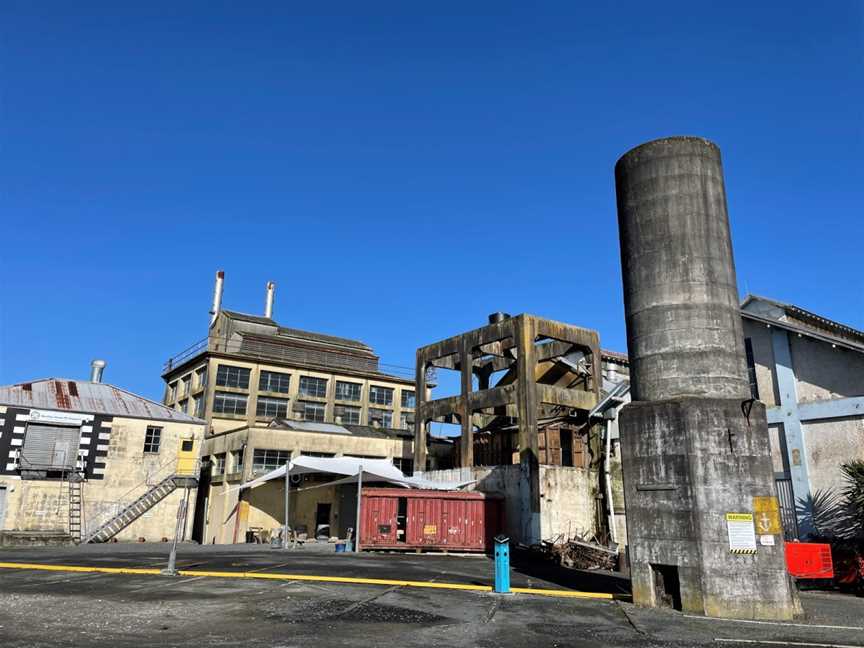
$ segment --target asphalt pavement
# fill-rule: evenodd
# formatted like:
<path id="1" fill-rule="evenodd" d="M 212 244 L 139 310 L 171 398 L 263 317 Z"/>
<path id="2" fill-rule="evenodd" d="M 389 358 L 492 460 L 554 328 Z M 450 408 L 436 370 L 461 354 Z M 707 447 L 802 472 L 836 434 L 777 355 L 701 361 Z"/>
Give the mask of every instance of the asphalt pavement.
<path id="1" fill-rule="evenodd" d="M 647 610 L 623 600 L 598 600 L 524 594 L 500 595 L 479 591 L 297 580 L 52 571 L 0 568 L 0 645 L 11 648 L 53 646 L 238 646 L 261 647 L 380 646 L 419 647 L 618 646 L 805 646 L 809 648 L 864 647 L 864 599 L 833 593 L 802 593 L 807 618 L 793 624 L 740 622 L 690 617 L 671 610 Z M 488 585 L 491 581 L 491 561 L 484 556 L 368 554 L 338 556 L 325 547 L 309 547 L 293 552 L 254 546 L 182 546 L 178 555 L 178 568 L 205 571 L 366 578 Z M 0 562 L 144 569 L 164 568 L 169 547 L 150 544 L 28 549 L 0 549 Z M 513 582 L 521 586 L 572 592 L 567 578 L 551 578 L 526 568 L 514 571 Z M 580 588 L 591 582 L 621 588 L 621 576 L 595 575 L 593 580 L 576 575 Z"/>

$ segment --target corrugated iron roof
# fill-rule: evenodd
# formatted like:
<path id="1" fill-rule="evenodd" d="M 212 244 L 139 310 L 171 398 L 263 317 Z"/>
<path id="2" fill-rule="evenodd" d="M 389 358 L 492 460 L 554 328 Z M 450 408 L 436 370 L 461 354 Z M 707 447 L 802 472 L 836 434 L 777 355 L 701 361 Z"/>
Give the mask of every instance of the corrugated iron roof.
<path id="1" fill-rule="evenodd" d="M 0 387 L 0 405 L 107 415 L 143 419 L 206 424 L 203 420 L 165 406 L 109 384 L 56 378 L 50 378 Z"/>
<path id="2" fill-rule="evenodd" d="M 229 318 L 261 325 L 277 327 L 273 337 L 291 338 L 320 344 L 340 346 L 364 352 L 372 353 L 371 347 L 361 341 L 342 337 L 281 326 L 274 319 L 228 310 L 221 310 L 222 314 Z"/>

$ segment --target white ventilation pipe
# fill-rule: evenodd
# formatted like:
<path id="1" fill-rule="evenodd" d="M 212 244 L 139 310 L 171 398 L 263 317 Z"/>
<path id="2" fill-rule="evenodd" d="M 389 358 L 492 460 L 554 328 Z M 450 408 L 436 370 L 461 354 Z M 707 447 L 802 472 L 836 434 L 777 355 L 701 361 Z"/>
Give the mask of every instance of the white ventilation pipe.
<path id="1" fill-rule="evenodd" d="M 212 307 L 210 311 L 211 319 L 210 324 L 212 325 L 215 321 L 221 309 L 221 305 L 224 286 L 224 271 L 219 269 L 216 273 L 214 292 Z"/>
<path id="2" fill-rule="evenodd" d="M 269 281 L 266 285 L 266 292 L 265 307 L 264 318 L 272 318 L 274 300 L 275 296 L 275 282 Z"/>
<path id="3" fill-rule="evenodd" d="M 107 364 L 105 360 L 97 359 L 91 362 L 91 367 L 90 382 L 97 383 L 101 383 L 104 369 Z"/>

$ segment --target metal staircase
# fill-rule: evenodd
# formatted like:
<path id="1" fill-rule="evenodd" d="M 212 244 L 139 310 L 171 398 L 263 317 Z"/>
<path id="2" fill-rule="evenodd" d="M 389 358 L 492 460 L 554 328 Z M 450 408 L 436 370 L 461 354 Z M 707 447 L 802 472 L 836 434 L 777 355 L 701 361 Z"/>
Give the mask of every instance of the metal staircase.
<path id="1" fill-rule="evenodd" d="M 106 542 L 119 533 L 152 508 L 180 486 L 186 485 L 188 478 L 170 475 L 155 485 L 116 515 L 87 535 L 85 543 L 97 543 Z"/>
<path id="2" fill-rule="evenodd" d="M 69 533 L 72 539 L 75 544 L 80 544 L 82 536 L 83 520 L 83 479 L 78 473 L 74 473 L 68 476 L 68 496 L 69 512 L 68 527 Z"/>

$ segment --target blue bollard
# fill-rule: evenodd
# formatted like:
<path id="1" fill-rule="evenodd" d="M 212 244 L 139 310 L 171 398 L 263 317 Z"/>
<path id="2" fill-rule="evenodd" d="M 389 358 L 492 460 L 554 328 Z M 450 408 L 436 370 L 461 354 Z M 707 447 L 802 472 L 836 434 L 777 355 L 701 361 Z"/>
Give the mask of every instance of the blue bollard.
<path id="1" fill-rule="evenodd" d="M 509 547 L 509 538 L 503 535 L 499 535 L 494 538 L 495 545 L 494 548 L 495 570 L 494 592 L 501 594 L 510 593 L 510 570 Z"/>

